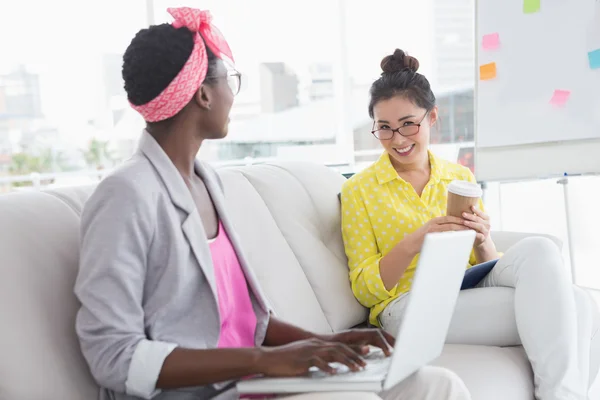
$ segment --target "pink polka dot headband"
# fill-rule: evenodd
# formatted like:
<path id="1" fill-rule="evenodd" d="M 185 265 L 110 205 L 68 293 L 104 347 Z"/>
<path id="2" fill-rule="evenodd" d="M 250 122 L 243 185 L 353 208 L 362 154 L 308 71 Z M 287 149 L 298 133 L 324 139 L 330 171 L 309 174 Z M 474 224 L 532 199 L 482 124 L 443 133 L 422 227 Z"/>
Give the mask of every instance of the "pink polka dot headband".
<path id="1" fill-rule="evenodd" d="M 135 105 L 131 104 L 132 108 L 142 115 L 147 122 L 157 122 L 174 116 L 186 106 L 200 87 L 206 76 L 208 67 L 208 58 L 205 43 L 214 54 L 221 59 L 225 56 L 234 61 L 231 49 L 220 31 L 212 23 L 212 16 L 209 11 L 185 7 L 171 8 L 167 10 L 174 18 L 172 25 L 176 28 L 185 27 L 196 33 L 194 37 L 194 46 L 190 56 L 180 72 L 160 94 L 148 103 L 141 105 Z"/>

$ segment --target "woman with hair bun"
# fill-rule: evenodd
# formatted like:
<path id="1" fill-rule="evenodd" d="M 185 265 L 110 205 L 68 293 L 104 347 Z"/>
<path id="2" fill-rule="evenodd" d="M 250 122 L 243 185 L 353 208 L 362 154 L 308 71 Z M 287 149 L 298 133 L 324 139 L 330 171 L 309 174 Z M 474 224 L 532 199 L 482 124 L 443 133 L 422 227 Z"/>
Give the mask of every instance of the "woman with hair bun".
<path id="1" fill-rule="evenodd" d="M 373 120 L 372 133 L 380 142 L 385 151 L 377 162 L 346 181 L 341 192 L 343 238 L 348 259 L 353 293 L 360 303 L 371 309 L 370 323 L 396 335 L 407 302 L 421 247 L 427 233 L 472 229 L 478 233 L 470 259 L 470 266 L 500 258 L 492 270 L 477 286 L 482 287 L 506 286 L 514 289 L 515 325 L 513 331 L 518 333 L 512 343 L 476 343 L 494 345 L 523 345 L 534 371 L 535 393 L 540 400 L 587 399 L 589 389 L 597 374 L 600 360 L 598 331 L 600 324 L 597 307 L 588 293 L 571 284 L 558 247 L 548 239 L 537 237 L 522 240 L 502 255 L 498 253 L 490 235 L 490 218 L 485 212 L 482 202 L 461 217 L 445 216 L 448 186 L 454 179 L 476 183 L 474 176 L 468 168 L 441 159 L 429 151 L 430 132 L 438 121 L 436 99 L 425 76 L 418 73 L 419 61 L 398 49 L 381 60 L 382 75 L 371 85 L 368 113 Z M 453 321 L 478 321 L 478 314 L 488 311 L 467 302 L 464 292 L 460 295 Z M 448 337 L 458 343 L 464 338 L 465 325 L 452 322 Z M 490 338 L 498 335 L 489 331 Z M 489 295 L 479 292 L 489 300 Z"/>

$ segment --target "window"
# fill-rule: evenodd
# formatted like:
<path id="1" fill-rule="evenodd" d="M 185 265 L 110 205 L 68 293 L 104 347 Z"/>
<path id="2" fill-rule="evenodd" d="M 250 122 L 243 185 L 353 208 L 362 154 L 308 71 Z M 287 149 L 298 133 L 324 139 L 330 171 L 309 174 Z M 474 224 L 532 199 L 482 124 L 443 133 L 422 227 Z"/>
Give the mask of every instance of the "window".
<path id="1" fill-rule="evenodd" d="M 126 1 L 110 0 L 81 3 L 69 0 L 54 0 L 50 2 L 31 0 L 10 1 L 0 4 L 0 36 L 12 39 L 0 41 L 0 159 L 0 193 L 32 186 L 30 173 L 57 173 L 81 170 L 81 176 L 68 179 L 68 184 L 89 182 L 98 169 L 112 167 L 129 149 L 119 153 L 121 136 L 116 128 L 120 116 L 114 105 L 124 101 L 120 76 L 120 55 L 132 36 L 145 22 L 144 1 Z M 42 180 L 42 184 L 67 184 L 67 177 Z M 10 182 L 15 177 L 24 177 L 22 181 Z"/>
<path id="2" fill-rule="evenodd" d="M 371 124 L 367 111 L 369 85 L 380 74 L 379 61 L 399 46 L 420 59 L 422 72 L 429 78 L 436 89 L 444 117 L 435 139 L 436 144 L 472 140 L 472 95 L 467 87 L 454 92 L 445 87 L 472 84 L 461 63 L 472 63 L 472 55 L 447 49 L 455 57 L 444 67 L 435 65 L 438 46 L 469 47 L 471 38 L 456 27 L 457 21 L 443 18 L 442 1 L 425 4 L 378 0 L 368 3 L 358 0 L 283 2 L 275 0 L 229 1 L 206 0 L 200 5 L 213 13 L 215 23 L 228 39 L 236 58 L 236 66 L 243 74 L 243 86 L 232 111 L 229 135 L 225 140 L 205 143 L 199 156 L 216 163 L 255 162 L 270 158 L 301 159 L 338 164 L 372 161 L 382 150 L 370 133 Z M 0 43 L 3 56 L 0 62 L 0 190 L 5 191 L 31 186 L 30 173 L 52 173 L 57 175 L 45 182 L 60 186 L 65 180 L 60 177 L 64 171 L 81 171 L 81 183 L 95 180 L 134 152 L 144 121 L 128 106 L 121 77 L 122 54 L 134 34 L 150 22 L 159 23 L 172 21 L 165 9 L 172 6 L 199 6 L 195 1 L 149 0 L 91 2 L 82 8 L 75 0 L 44 2 L 13 0 L 0 5 L 0 34 L 15 39 Z M 471 8 L 461 4 L 451 15 L 472 18 Z M 30 15 L 28 23 L 36 29 L 24 30 L 14 15 Z M 451 27 L 436 30 L 434 20 Z M 398 15 L 419 16 L 398 22 Z M 78 17 L 74 18 L 64 10 L 76 10 Z M 23 182 L 8 182 L 22 176 Z M 69 177 L 69 185 L 79 181 Z M 35 7 L 36 13 L 26 13 Z"/>

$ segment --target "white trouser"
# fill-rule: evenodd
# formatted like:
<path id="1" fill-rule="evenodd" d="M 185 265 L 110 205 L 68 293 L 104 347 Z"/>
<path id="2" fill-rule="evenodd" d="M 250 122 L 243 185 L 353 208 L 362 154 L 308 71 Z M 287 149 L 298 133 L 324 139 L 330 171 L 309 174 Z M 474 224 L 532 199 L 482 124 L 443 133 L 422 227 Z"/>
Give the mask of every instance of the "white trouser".
<path id="1" fill-rule="evenodd" d="M 596 377 L 600 362 L 599 346 L 600 336 L 597 332 L 600 324 L 597 307 L 588 293 L 571 284 L 558 247 L 549 239 L 533 237 L 521 241 L 510 248 L 480 285 L 480 287 L 491 287 L 502 286 L 514 288 L 515 323 L 520 339 L 523 346 L 531 363 L 534 375 L 536 397 L 541 400 L 587 399 L 589 388 Z M 396 334 L 409 296 L 405 296 L 389 304 L 380 317 L 381 324 L 388 332 Z M 472 313 L 473 307 L 460 307 L 460 297 L 453 318 L 465 319 L 465 309 Z M 476 319 L 478 315 L 469 315 L 470 319 Z M 452 331 L 448 336 L 457 337 Z"/>
<path id="2" fill-rule="evenodd" d="M 422 368 L 417 372 L 389 390 L 379 394 L 355 392 L 346 392 L 314 393 L 285 397 L 286 400 L 377 400 L 381 399 L 386 400 L 471 400 L 470 395 L 462 380 L 455 374 L 449 370 L 437 367 L 427 366 Z"/>

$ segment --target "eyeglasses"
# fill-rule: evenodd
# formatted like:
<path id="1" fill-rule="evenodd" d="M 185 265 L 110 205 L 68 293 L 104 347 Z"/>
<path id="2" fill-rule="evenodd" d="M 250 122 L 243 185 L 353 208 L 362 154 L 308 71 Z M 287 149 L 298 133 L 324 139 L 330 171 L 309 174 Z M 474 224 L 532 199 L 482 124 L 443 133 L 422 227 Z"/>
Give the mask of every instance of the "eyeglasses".
<path id="1" fill-rule="evenodd" d="M 377 139 L 382 140 L 391 140 L 396 132 L 402 136 L 407 137 L 416 135 L 420 131 L 420 127 L 428 112 L 427 112 L 420 121 L 416 124 L 405 125 L 395 129 L 389 128 L 385 128 L 375 129 L 375 120 L 373 124 L 373 129 L 371 132 Z"/>
<path id="2" fill-rule="evenodd" d="M 227 78 L 227 82 L 234 95 L 238 94 L 241 88 L 241 73 L 237 71 L 233 70 L 233 71 L 228 72 Z"/>
<path id="3" fill-rule="evenodd" d="M 241 73 L 235 70 L 229 70 L 225 76 L 214 76 L 205 78 L 208 80 L 216 80 L 226 78 L 229 87 L 234 95 L 236 95 L 239 93 L 241 86 Z"/>

